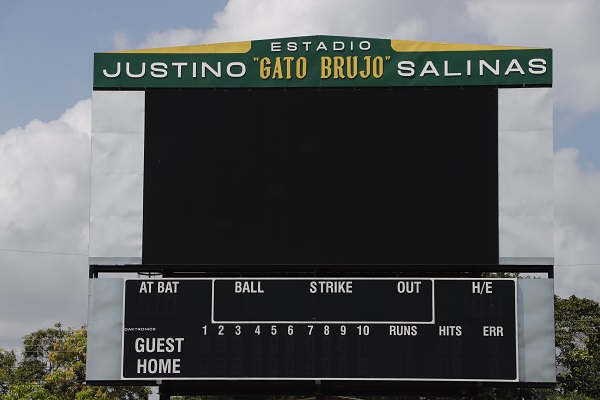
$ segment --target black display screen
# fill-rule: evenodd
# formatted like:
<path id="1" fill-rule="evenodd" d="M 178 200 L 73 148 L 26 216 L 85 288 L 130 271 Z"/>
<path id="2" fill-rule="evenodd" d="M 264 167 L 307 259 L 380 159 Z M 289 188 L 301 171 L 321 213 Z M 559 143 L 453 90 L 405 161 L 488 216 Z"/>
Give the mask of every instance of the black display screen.
<path id="1" fill-rule="evenodd" d="M 299 380 L 327 379 L 346 380 L 518 381 L 517 354 L 516 279 L 372 278 L 207 278 L 203 279 L 185 279 L 125 280 L 125 291 L 122 379 L 180 379 L 203 380 L 226 379 L 245 380 L 262 379 Z"/>
<path id="2" fill-rule="evenodd" d="M 143 264 L 225 264 L 270 265 L 309 264 L 345 265 L 352 264 L 498 264 L 498 207 L 497 88 L 491 87 L 402 88 L 204 89 L 147 89 L 146 94 L 144 169 Z"/>

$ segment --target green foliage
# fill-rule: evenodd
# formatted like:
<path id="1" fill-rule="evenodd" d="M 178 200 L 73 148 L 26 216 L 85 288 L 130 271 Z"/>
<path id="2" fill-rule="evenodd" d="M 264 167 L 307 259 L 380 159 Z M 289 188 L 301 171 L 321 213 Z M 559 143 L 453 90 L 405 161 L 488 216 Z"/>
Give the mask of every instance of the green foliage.
<path id="1" fill-rule="evenodd" d="M 136 400 L 147 399 L 151 391 L 148 387 L 120 387 L 88 386 L 84 385 L 87 342 L 87 331 L 85 326 L 78 330 L 62 328 L 61 324 L 56 324 L 51 328 L 37 331 L 23 337 L 23 349 L 21 357 L 16 357 L 15 352 L 6 352 L 0 348 L 0 400 L 30 399 L 35 400 L 110 400 L 115 399 Z"/>
<path id="2" fill-rule="evenodd" d="M 558 377 L 558 385 L 561 392 L 567 394 L 588 396 L 592 398 L 600 398 L 600 304 L 595 301 L 574 296 L 565 299 L 555 296 L 555 338 L 557 350 L 556 358 Z"/>
<path id="3" fill-rule="evenodd" d="M 17 358 L 15 352 L 13 351 L 8 352 L 0 348 L 0 395 L 7 392 L 9 388 L 10 383 L 14 381 L 15 371 L 17 363 Z"/>

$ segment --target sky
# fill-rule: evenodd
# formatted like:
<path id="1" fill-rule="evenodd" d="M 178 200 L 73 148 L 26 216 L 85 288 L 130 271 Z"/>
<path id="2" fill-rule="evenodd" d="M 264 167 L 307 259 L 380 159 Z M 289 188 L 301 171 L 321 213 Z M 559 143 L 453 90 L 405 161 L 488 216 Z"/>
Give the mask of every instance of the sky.
<path id="1" fill-rule="evenodd" d="M 0 15 L 0 347 L 8 350 L 20 347 L 22 336 L 58 323 L 78 329 L 87 322 L 91 104 L 94 53 L 117 50 L 228 42 L 310 35 L 333 35 L 406 40 L 553 48 L 554 137 L 555 293 L 563 298 L 573 295 L 600 301 L 600 23 L 600 2 L 594 0 L 455 0 L 428 1 L 416 0 L 172 0 L 91 1 L 71 0 L 5 0 Z"/>

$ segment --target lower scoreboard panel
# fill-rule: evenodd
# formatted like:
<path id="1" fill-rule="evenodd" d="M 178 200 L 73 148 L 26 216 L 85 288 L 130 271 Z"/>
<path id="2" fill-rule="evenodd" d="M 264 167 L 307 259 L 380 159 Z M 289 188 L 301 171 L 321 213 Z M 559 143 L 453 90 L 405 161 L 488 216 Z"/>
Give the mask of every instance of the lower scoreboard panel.
<path id="1" fill-rule="evenodd" d="M 516 279 L 352 278 L 214 278 L 190 279 L 129 279 L 125 281 L 123 329 L 122 379 L 260 380 L 265 379 L 294 380 L 330 379 L 339 380 L 518 381 L 518 364 Z"/>

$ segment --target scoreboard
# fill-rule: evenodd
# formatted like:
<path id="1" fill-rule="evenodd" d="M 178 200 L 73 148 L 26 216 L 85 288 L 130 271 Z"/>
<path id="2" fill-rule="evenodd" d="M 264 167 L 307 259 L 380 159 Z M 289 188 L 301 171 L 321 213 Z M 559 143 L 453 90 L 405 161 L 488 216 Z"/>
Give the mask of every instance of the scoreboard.
<path id="1" fill-rule="evenodd" d="M 147 280 L 139 279 L 125 280 L 122 378 L 139 380 L 220 379 L 251 380 L 256 379 L 309 380 L 318 379 L 355 380 L 518 381 L 518 346 L 515 279 L 373 278 L 354 278 L 203 278 Z"/>
<path id="2" fill-rule="evenodd" d="M 414 385 L 448 387 L 543 385 L 556 383 L 552 279 L 483 278 L 483 272 L 547 272 L 550 278 L 554 261 L 552 167 L 552 49 L 439 43 L 319 35 L 203 45 L 95 53 L 92 110 L 89 258 L 90 276 L 86 378 L 90 384 L 127 385 L 160 385 L 163 392 L 182 395 L 275 392 L 296 395 L 324 382 L 316 393 L 384 394 L 383 385 L 393 389 Z M 136 279 L 99 279 L 98 272 L 139 273 Z"/>

